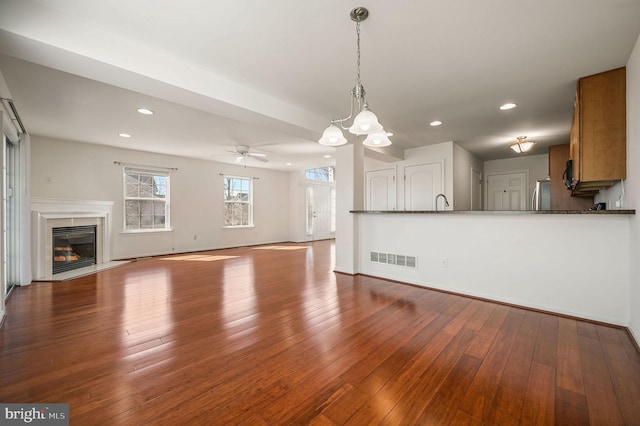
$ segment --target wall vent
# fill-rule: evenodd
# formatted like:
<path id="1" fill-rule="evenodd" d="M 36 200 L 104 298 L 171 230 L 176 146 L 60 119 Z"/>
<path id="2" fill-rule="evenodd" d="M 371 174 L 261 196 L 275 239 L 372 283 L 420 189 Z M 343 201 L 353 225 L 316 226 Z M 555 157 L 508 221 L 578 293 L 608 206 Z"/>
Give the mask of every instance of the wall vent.
<path id="1" fill-rule="evenodd" d="M 412 268 L 417 268 L 417 257 L 413 256 L 409 256 L 397 254 L 384 253 L 378 252 L 370 252 L 370 258 L 371 262 L 388 264 Z"/>

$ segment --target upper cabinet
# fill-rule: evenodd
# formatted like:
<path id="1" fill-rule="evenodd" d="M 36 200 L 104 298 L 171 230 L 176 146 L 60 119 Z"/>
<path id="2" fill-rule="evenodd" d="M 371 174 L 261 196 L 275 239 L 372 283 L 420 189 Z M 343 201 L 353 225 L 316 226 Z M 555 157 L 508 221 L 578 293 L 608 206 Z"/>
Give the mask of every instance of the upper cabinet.
<path id="1" fill-rule="evenodd" d="M 600 190 L 611 186 L 618 181 L 626 178 L 626 71 L 624 67 L 579 79 L 577 87 L 574 113 L 570 138 L 570 157 L 573 163 L 572 168 L 574 188 L 573 195 L 582 196 L 592 196 Z"/>

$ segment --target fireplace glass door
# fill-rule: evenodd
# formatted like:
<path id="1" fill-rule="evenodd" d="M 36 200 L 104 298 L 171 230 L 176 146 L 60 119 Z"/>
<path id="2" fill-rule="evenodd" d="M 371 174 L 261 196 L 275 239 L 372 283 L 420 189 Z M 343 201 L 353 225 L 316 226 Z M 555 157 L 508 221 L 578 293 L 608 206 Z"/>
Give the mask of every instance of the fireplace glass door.
<path id="1" fill-rule="evenodd" d="M 96 225 L 92 226 L 78 226 L 53 228 L 53 274 L 64 272 L 96 264 Z"/>

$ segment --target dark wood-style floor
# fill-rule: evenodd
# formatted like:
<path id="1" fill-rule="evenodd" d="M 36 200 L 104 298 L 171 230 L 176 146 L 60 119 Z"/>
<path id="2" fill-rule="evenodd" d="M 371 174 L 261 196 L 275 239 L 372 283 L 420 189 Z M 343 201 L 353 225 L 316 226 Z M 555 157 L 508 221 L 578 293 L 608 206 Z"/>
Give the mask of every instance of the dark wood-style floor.
<path id="1" fill-rule="evenodd" d="M 143 260 L 93 275 L 62 283 L 37 283 L 16 290 L 7 303 L 8 318 L 0 332 L 0 402 L 69 403 L 72 425 L 159 425 L 306 424 L 323 425 L 496 424 L 640 425 L 640 355 L 624 330 L 372 278 L 332 273 L 333 242 L 321 242 L 223 250 Z"/>

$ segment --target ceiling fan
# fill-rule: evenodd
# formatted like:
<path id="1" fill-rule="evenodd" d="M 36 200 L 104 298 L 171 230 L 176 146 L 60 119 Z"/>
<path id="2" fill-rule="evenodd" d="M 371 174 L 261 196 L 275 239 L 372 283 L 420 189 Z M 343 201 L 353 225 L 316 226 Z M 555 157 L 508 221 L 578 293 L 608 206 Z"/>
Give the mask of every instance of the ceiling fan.
<path id="1" fill-rule="evenodd" d="M 241 145 L 237 145 L 234 150 L 229 152 L 236 155 L 235 163 L 239 165 L 244 159 L 246 167 L 246 158 L 252 158 L 261 162 L 268 162 L 268 159 L 265 158 L 266 154 L 262 153 L 250 152 L 249 146 Z"/>

